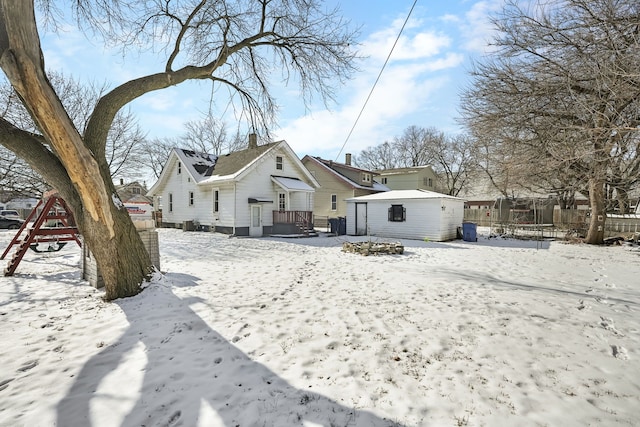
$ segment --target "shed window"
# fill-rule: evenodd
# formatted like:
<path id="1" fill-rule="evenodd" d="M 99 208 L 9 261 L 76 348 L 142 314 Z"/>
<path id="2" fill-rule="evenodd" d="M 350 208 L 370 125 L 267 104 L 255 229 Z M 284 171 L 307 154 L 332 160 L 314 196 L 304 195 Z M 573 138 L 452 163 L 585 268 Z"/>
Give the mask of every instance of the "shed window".
<path id="1" fill-rule="evenodd" d="M 190 191 L 192 192 L 189 192 L 189 206 L 193 206 L 194 204 L 194 192 Z"/>
<path id="2" fill-rule="evenodd" d="M 406 221 L 406 208 L 403 207 L 403 205 L 391 205 L 391 206 L 388 210 L 388 221 L 395 222 L 401 222 Z"/>
<path id="3" fill-rule="evenodd" d="M 283 170 L 283 157 L 281 156 L 276 156 L 276 169 L 279 170 Z"/>
<path id="4" fill-rule="evenodd" d="M 332 211 L 336 211 L 337 209 L 337 196 L 336 194 L 332 194 L 331 197 L 331 209 Z"/>

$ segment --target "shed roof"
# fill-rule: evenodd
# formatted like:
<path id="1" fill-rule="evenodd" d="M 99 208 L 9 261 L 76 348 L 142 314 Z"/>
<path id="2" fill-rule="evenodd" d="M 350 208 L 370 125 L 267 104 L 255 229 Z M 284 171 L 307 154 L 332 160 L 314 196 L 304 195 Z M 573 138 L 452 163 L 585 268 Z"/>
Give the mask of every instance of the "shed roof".
<path id="1" fill-rule="evenodd" d="M 444 194 L 426 190 L 418 189 L 414 190 L 395 190 L 379 193 L 346 199 L 348 201 L 363 201 L 386 200 L 397 200 L 420 199 L 444 199 L 464 201 L 464 199 Z"/>

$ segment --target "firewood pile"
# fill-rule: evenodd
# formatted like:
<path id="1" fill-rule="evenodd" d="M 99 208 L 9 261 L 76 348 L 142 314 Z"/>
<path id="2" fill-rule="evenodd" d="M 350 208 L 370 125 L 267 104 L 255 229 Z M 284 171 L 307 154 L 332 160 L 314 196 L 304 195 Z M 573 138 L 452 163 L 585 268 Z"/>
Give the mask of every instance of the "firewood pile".
<path id="1" fill-rule="evenodd" d="M 398 242 L 393 243 L 383 242 L 375 242 L 367 241 L 365 242 L 344 242 L 343 245 L 342 251 L 345 252 L 357 253 L 366 256 L 370 255 L 389 254 L 404 254 L 404 246 Z"/>

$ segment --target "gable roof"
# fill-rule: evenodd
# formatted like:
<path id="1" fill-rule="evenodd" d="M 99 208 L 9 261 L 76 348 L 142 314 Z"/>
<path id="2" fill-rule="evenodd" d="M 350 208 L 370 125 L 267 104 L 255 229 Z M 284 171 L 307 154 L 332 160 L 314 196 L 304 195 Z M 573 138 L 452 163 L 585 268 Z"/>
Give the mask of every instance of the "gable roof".
<path id="1" fill-rule="evenodd" d="M 319 187 L 319 185 L 287 143 L 283 140 L 222 155 L 214 155 L 206 153 L 201 153 L 190 150 L 174 148 L 158 180 L 149 191 L 149 195 L 155 194 L 159 187 L 166 181 L 172 161 L 176 159 L 184 165 L 186 170 L 196 184 L 209 184 L 224 181 L 238 179 L 260 159 L 272 150 L 279 147 L 286 151 L 294 162 L 296 162 L 304 175 L 315 187 Z"/>
<path id="2" fill-rule="evenodd" d="M 340 172 L 340 169 L 369 173 L 373 175 L 377 175 L 377 173 L 367 170 L 358 168 L 348 165 L 337 163 L 317 157 L 306 155 L 303 160 L 307 159 L 313 162 L 318 166 L 322 168 L 327 172 L 333 175 L 351 188 L 383 192 L 389 191 L 389 188 L 374 181 L 371 187 L 361 185 Z"/>
<path id="3" fill-rule="evenodd" d="M 190 176 L 197 184 L 207 178 L 206 177 L 210 176 L 217 162 L 218 156 L 206 153 L 201 153 L 186 149 L 174 148 L 172 151 L 185 167 Z"/>
<path id="4" fill-rule="evenodd" d="M 285 141 L 279 141 L 230 153 L 225 155 L 221 155 L 217 157 L 217 161 L 214 168 L 210 172 L 208 177 L 212 177 L 233 176 L 240 172 L 251 164 L 267 152 L 284 142 Z"/>
<path id="5" fill-rule="evenodd" d="M 420 189 L 414 190 L 393 190 L 391 191 L 346 199 L 347 201 L 388 200 L 426 199 L 444 199 L 464 201 L 465 199 L 431 191 Z"/>

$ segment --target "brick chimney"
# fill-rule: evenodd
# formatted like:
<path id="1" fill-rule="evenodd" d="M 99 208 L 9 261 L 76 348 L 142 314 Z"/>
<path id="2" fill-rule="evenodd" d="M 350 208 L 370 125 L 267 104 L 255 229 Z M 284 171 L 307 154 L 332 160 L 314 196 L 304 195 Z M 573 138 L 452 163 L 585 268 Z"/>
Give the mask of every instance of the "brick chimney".
<path id="1" fill-rule="evenodd" d="M 248 148 L 251 149 L 256 148 L 258 147 L 257 140 L 257 134 L 253 133 L 250 133 L 249 136 L 249 141 Z"/>
<path id="2" fill-rule="evenodd" d="M 351 166 L 351 160 L 352 156 L 351 153 L 346 153 L 345 156 L 345 165 L 350 166 Z"/>

